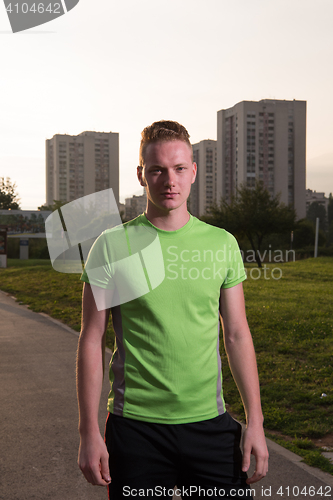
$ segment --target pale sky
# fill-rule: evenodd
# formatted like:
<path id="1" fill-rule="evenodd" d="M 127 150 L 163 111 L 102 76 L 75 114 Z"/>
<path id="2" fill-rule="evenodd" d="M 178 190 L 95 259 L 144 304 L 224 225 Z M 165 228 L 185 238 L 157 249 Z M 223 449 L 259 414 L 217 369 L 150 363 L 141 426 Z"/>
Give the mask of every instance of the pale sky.
<path id="1" fill-rule="evenodd" d="M 65 15 L 51 22 L 24 32 L 12 34 L 4 5 L 0 3 L 0 176 L 10 177 L 16 183 L 22 209 L 34 209 L 45 202 L 45 140 L 58 133 L 77 134 L 86 130 L 120 132 L 120 199 L 142 192 L 136 177 L 140 133 L 145 126 L 159 119 L 177 120 L 187 126 L 193 143 L 207 138 L 216 139 L 217 111 L 232 106 L 240 101 L 270 98 L 307 100 L 307 187 L 316 191 L 333 192 L 333 29 L 333 0 L 190 0 L 80 0 L 79 4 Z"/>

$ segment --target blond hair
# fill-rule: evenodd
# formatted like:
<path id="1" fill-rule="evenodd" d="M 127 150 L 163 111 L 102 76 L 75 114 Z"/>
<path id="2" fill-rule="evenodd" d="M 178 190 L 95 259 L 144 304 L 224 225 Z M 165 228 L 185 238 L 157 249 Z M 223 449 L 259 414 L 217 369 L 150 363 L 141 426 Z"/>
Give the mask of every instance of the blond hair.
<path id="1" fill-rule="evenodd" d="M 162 121 L 154 122 L 152 125 L 145 127 L 141 134 L 141 139 L 139 157 L 139 163 L 140 167 L 143 167 L 145 163 L 144 156 L 148 145 L 153 143 L 165 141 L 165 142 L 179 140 L 185 142 L 190 147 L 192 155 L 192 147 L 189 139 L 190 136 L 186 128 L 177 122 L 173 121 L 169 121 L 161 120 Z"/>

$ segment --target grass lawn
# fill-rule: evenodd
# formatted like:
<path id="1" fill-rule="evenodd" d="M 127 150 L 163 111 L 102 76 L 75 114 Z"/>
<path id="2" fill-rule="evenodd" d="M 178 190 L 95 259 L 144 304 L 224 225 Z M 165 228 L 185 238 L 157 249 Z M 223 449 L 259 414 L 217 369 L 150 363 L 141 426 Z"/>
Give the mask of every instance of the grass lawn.
<path id="1" fill-rule="evenodd" d="M 283 264 L 277 263 L 267 264 L 269 268 L 259 274 L 258 269 L 248 266 L 249 278 L 244 284 L 248 320 L 252 333 L 256 350 L 261 387 L 262 402 L 265 419 L 265 427 L 272 437 L 305 458 L 306 462 L 333 473 L 333 466 L 318 452 L 318 446 L 325 444 L 333 448 L 333 286 L 333 258 L 317 258 Z M 77 274 L 62 274 L 54 271 L 48 261 L 9 261 L 9 268 L 0 270 L 0 289 L 9 293 L 35 311 L 44 312 L 64 322 L 76 330 L 80 330 L 82 284 Z M 242 418 L 244 414 L 237 389 L 231 376 L 223 347 L 221 353 L 223 365 L 224 389 L 225 399 L 231 411 Z M 111 325 L 108 330 L 107 344 L 112 349 L 114 336 Z M 272 277 L 271 269 L 280 267 L 283 276 L 277 280 L 281 273 L 275 270 Z"/>

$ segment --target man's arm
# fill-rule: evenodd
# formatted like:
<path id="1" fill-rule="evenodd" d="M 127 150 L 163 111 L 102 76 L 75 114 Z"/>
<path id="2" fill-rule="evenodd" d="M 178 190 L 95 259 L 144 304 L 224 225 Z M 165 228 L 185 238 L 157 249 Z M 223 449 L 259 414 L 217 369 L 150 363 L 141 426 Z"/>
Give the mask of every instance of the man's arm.
<path id="1" fill-rule="evenodd" d="M 77 359 L 77 392 L 79 408 L 79 423 L 80 443 L 78 459 L 79 466 L 88 482 L 94 485 L 106 486 L 111 480 L 110 476 L 107 449 L 99 430 L 98 417 L 98 412 L 104 372 L 104 353 L 105 337 L 109 314 L 109 309 L 98 311 L 95 302 L 91 285 L 84 283 L 83 300 L 82 327 L 79 341 Z"/>
<path id="2" fill-rule="evenodd" d="M 263 427 L 263 417 L 261 407 L 258 375 L 255 354 L 251 335 L 246 318 L 244 297 L 242 283 L 231 288 L 221 289 L 220 304 L 220 310 L 223 328 L 225 347 L 232 373 L 242 398 L 246 414 L 247 428 L 244 434 L 243 447 L 243 458 L 242 471 L 248 471 L 250 464 L 250 457 L 251 453 L 256 457 L 256 469 L 252 477 L 247 479 L 248 484 L 256 482 L 266 475 L 268 468 L 268 454 Z"/>

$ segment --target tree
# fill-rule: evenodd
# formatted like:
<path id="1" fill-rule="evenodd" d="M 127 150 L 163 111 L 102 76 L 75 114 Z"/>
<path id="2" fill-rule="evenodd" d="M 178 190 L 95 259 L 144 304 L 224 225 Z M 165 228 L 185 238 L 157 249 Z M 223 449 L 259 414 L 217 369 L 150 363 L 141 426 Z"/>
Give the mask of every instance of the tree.
<path id="1" fill-rule="evenodd" d="M 307 210 L 306 217 L 309 220 L 315 225 L 316 223 L 316 218 L 320 218 L 320 228 L 325 230 L 326 226 L 326 210 L 325 206 L 322 205 L 317 202 L 312 202 L 309 206 Z"/>
<path id="2" fill-rule="evenodd" d="M 333 196 L 331 192 L 329 195 L 329 199 L 327 212 L 328 220 L 328 225 L 330 226 L 333 221 Z"/>
<path id="3" fill-rule="evenodd" d="M 52 212 L 57 210 L 67 203 L 68 202 L 66 202 L 59 200 L 52 200 L 55 202 L 51 205 L 43 205 L 38 207 L 38 210 L 43 211 L 52 211 Z"/>
<path id="4" fill-rule="evenodd" d="M 8 210 L 9 209 L 15 210 L 20 209 L 19 204 L 19 197 L 16 191 L 16 187 L 17 187 L 15 183 L 12 184 L 10 178 L 8 177 L 5 179 L 4 177 L 0 177 L 0 209 Z"/>
<path id="5" fill-rule="evenodd" d="M 298 221 L 295 226 L 294 233 L 294 242 L 293 244 L 294 248 L 299 249 L 309 247 L 314 245 L 315 237 L 315 229 L 313 223 L 309 219 L 305 218 Z"/>
<path id="6" fill-rule="evenodd" d="M 327 239 L 328 245 L 333 245 L 333 221 L 332 221 L 329 226 L 328 229 L 327 235 Z"/>
<path id="7" fill-rule="evenodd" d="M 224 228 L 232 233 L 242 236 L 245 235 L 248 239 L 254 252 L 258 267 L 262 267 L 260 250 L 264 237 L 270 234 L 281 234 L 290 231 L 294 228 L 296 217 L 295 210 L 287 206 L 280 202 L 280 194 L 272 198 L 269 192 L 261 182 L 256 182 L 255 187 L 251 188 L 244 186 L 240 187 L 232 198 L 230 203 L 223 199 L 221 201 L 220 206 L 214 205 L 210 208 L 211 217 L 204 219 L 212 224 Z"/>

